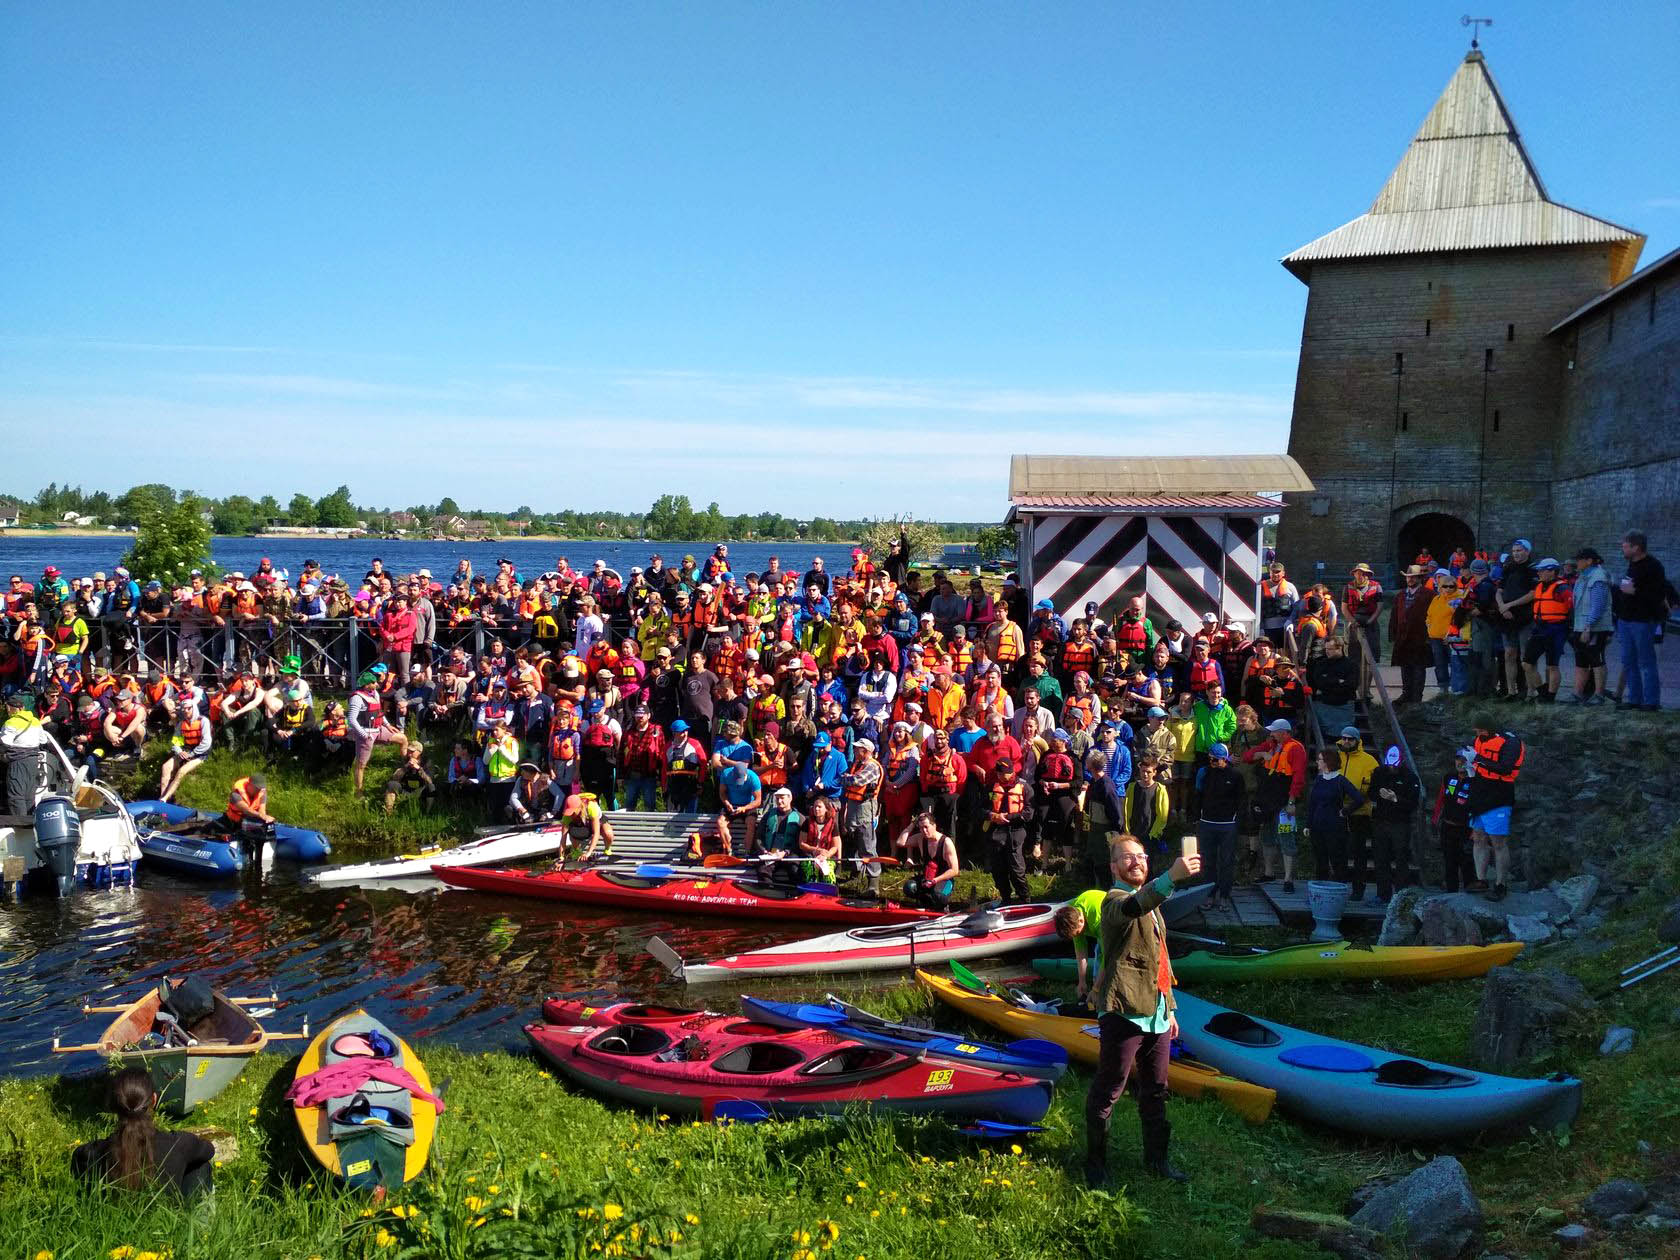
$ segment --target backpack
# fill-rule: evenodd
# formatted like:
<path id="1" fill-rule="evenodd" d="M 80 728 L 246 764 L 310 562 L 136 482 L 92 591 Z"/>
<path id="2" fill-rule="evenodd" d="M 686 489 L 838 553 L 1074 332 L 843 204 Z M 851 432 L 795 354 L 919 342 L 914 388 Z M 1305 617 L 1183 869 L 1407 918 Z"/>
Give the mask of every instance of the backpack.
<path id="1" fill-rule="evenodd" d="M 185 979 L 174 983 L 165 978 L 159 985 L 160 996 L 159 1013 L 168 1015 L 182 1029 L 191 1034 L 197 1026 L 209 1019 L 215 1012 L 215 998 L 209 982 L 201 977 L 190 976 Z"/>

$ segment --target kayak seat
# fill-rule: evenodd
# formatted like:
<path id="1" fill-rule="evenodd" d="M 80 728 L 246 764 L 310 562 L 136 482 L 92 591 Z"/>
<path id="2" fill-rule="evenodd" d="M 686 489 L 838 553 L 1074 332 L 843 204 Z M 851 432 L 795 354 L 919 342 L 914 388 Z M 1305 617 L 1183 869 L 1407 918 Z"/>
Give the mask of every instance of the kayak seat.
<path id="1" fill-rule="evenodd" d="M 927 923 L 903 923 L 871 926 L 854 929 L 849 933 L 852 939 L 863 941 L 887 941 L 910 937 L 916 928 L 927 927 Z"/>
<path id="2" fill-rule="evenodd" d="M 852 1045 L 822 1056 L 800 1070 L 802 1076 L 820 1077 L 829 1083 L 850 1079 L 864 1079 L 896 1069 L 905 1062 L 905 1056 L 885 1049 L 856 1045 Z"/>
<path id="3" fill-rule="evenodd" d="M 790 1070 L 804 1061 L 804 1054 L 793 1046 L 772 1042 L 756 1042 L 731 1050 L 711 1064 L 714 1071 L 736 1075 L 769 1075 Z"/>
<path id="4" fill-rule="evenodd" d="M 610 871 L 598 871 L 598 877 L 604 881 L 625 889 L 638 890 L 647 890 L 660 887 L 671 881 L 665 878 L 642 877 Z"/>
<path id="5" fill-rule="evenodd" d="M 1268 1047 L 1280 1045 L 1283 1039 L 1274 1031 L 1245 1014 L 1233 1011 L 1222 1011 L 1210 1018 L 1205 1028 L 1208 1033 L 1239 1045 L 1254 1047 Z"/>
<path id="6" fill-rule="evenodd" d="M 1361 1073 L 1374 1070 L 1377 1065 L 1365 1054 L 1351 1047 L 1328 1043 L 1318 1043 L 1291 1047 L 1278 1055 L 1279 1060 L 1287 1064 L 1312 1070 L 1343 1073 Z"/>
<path id="7" fill-rule="evenodd" d="M 1474 1084 L 1476 1078 L 1470 1074 L 1451 1071 L 1409 1059 L 1393 1059 L 1380 1064 L 1376 1069 L 1375 1078 L 1381 1084 L 1405 1087 L 1438 1089 L 1462 1087 Z"/>
<path id="8" fill-rule="evenodd" d="M 629 1057 L 648 1057 L 664 1050 L 671 1045 L 671 1037 L 663 1030 L 643 1025 L 630 1024 L 609 1028 L 589 1043 L 591 1049 L 605 1054 Z"/>
<path id="9" fill-rule="evenodd" d="M 632 1020 L 682 1020 L 700 1014 L 698 1010 L 645 1005 L 638 1004 L 624 1007 L 619 1013 L 622 1017 Z"/>

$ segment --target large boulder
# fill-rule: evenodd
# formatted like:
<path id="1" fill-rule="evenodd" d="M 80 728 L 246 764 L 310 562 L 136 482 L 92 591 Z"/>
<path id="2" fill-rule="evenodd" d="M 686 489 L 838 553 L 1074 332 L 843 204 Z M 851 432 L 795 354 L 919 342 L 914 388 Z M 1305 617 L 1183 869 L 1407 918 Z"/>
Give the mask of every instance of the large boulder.
<path id="1" fill-rule="evenodd" d="M 1512 938 L 1527 945 L 1537 945 L 1552 940 L 1557 934 L 1557 930 L 1547 920 L 1534 916 L 1514 916 L 1507 916 L 1506 930 Z"/>
<path id="2" fill-rule="evenodd" d="M 1431 899 L 1422 903 L 1418 911 L 1422 944 L 1434 946 L 1449 946 L 1480 945 L 1485 942 L 1481 924 L 1457 905 L 1452 897 Z M 1503 930 L 1502 920 L 1497 930 Z"/>
<path id="3" fill-rule="evenodd" d="M 1600 890 L 1600 879 L 1596 874 L 1586 873 L 1553 884 L 1550 889 L 1567 905 L 1571 917 L 1578 919 L 1590 906 Z"/>
<path id="4" fill-rule="evenodd" d="M 1601 1185 L 1582 1202 L 1582 1209 L 1588 1216 L 1605 1223 L 1617 1216 L 1635 1212 L 1645 1207 L 1650 1200 L 1647 1187 L 1639 1182 L 1628 1179 L 1616 1179 Z"/>
<path id="5" fill-rule="evenodd" d="M 1420 943 L 1417 906 L 1428 894 L 1427 890 L 1418 886 L 1411 886 L 1397 891 L 1390 899 L 1377 942 L 1381 946 L 1412 946 Z"/>
<path id="6" fill-rule="evenodd" d="M 1594 1020 L 1597 1005 L 1579 982 L 1554 967 L 1524 972 L 1511 967 L 1498 967 L 1489 972 L 1471 1032 L 1469 1051 L 1470 1059 L 1491 1071 L 1507 1071 L 1550 1050 L 1566 1037 L 1579 1033 Z"/>
<path id="7" fill-rule="evenodd" d="M 1461 1162 L 1450 1156 L 1439 1156 L 1400 1181 L 1380 1189 L 1350 1221 L 1354 1226 L 1402 1238 L 1409 1255 L 1437 1260 L 1456 1260 L 1477 1250 L 1485 1218 Z"/>

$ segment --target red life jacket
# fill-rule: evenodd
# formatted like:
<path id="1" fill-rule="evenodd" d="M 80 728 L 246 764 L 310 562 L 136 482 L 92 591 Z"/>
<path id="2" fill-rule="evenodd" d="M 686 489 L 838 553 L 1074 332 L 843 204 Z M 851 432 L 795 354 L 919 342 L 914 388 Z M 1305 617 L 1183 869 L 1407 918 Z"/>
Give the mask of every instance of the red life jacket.
<path id="1" fill-rule="evenodd" d="M 1143 620 L 1124 617 L 1113 628 L 1115 637 L 1121 649 L 1134 654 L 1147 650 L 1147 633 Z"/>
<path id="2" fill-rule="evenodd" d="M 1218 665 L 1211 659 L 1203 661 L 1191 661 L 1189 669 L 1189 690 L 1199 695 L 1203 693 L 1211 686 L 1220 682 L 1220 675 Z"/>

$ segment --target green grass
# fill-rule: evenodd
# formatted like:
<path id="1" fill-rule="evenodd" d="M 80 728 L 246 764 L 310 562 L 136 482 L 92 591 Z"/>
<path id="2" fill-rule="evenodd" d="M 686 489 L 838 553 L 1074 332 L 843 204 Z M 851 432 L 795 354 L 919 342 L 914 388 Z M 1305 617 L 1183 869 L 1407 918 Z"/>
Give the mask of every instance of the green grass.
<path id="1" fill-rule="evenodd" d="M 286 1060 L 266 1056 L 194 1122 L 217 1124 L 239 1135 L 239 1156 L 218 1171 L 215 1203 L 189 1207 L 127 1194 L 90 1194 L 67 1178 L 68 1149 L 106 1131 L 97 1087 L 89 1081 L 0 1082 L 0 1256 L 108 1257 L 114 1248 L 173 1252 L 174 1260 L 610 1254 L 716 1257 L 987 1257 L 1293 1257 L 1301 1246 L 1249 1237 L 1248 1216 L 1258 1204 L 1335 1212 L 1368 1176 L 1410 1170 L 1435 1152 L 1301 1127 L 1282 1114 L 1252 1128 L 1215 1103 L 1172 1102 L 1175 1158 L 1194 1178 L 1183 1190 L 1139 1177 L 1136 1111 L 1123 1099 L 1114 1121 L 1112 1191 L 1089 1195 L 1078 1179 L 1087 1073 L 1071 1073 L 1059 1089 L 1043 1135 L 1021 1153 L 972 1146 L 931 1121 L 876 1117 L 724 1128 L 657 1121 L 568 1090 L 521 1054 L 472 1055 L 433 1044 L 422 1047 L 435 1079 L 451 1081 L 434 1163 L 420 1181 L 377 1210 L 309 1172 L 281 1094 L 290 1074 Z M 1585 1081 L 1583 1111 L 1571 1134 L 1536 1134 L 1502 1147 L 1455 1147 L 1488 1214 L 1488 1250 L 1524 1256 L 1552 1255 L 1551 1232 L 1590 1190 L 1611 1177 L 1654 1175 L 1636 1142 L 1671 1148 L 1680 1125 L 1680 1000 L 1671 974 L 1604 1001 L 1600 1016 L 1529 1071 L 1570 1070 Z M 1463 1063 L 1481 985 L 1467 982 L 1431 986 L 1260 984 L 1207 987 L 1200 995 L 1253 1014 L 1420 1057 Z M 1655 950 L 1653 925 L 1680 872 L 1675 834 L 1623 820 L 1609 798 L 1578 819 L 1580 844 L 1648 888 L 1611 921 L 1613 947 L 1601 953 L 1569 942 L 1521 963 L 1563 967 L 1596 993 L 1610 989 L 1620 969 Z M 397 753 L 382 746 L 356 799 L 347 772 L 324 783 L 282 767 L 269 771 L 272 808 L 285 820 L 326 830 L 342 858 L 400 851 L 420 841 L 465 837 L 480 818 L 405 804 L 387 819 L 378 795 Z M 1588 746 L 1622 791 L 1667 773 L 1655 719 L 1616 722 L 1556 711 L 1531 733 L 1531 757 L 1557 757 Z M 880 1013 L 963 1023 L 912 985 L 896 981 L 847 991 Z M 182 789 L 181 803 L 220 809 L 228 782 L 259 763 L 221 749 Z M 1610 1022 L 1634 1026 L 1639 1038 L 1631 1056 L 1599 1058 L 1595 1044 Z M 1462 714 L 1416 738 L 1435 755 L 1462 742 Z M 1580 1255 L 1609 1258 L 1640 1249 L 1610 1235 Z M 990 896 L 989 878 L 965 871 L 959 898 Z M 156 751 L 128 795 L 156 790 Z M 1281 943 L 1282 931 L 1233 933 L 1259 944 Z M 826 1250 L 820 1221 L 839 1228 Z"/>
<path id="2" fill-rule="evenodd" d="M 236 1133 L 239 1156 L 218 1170 L 215 1202 L 193 1206 L 119 1192 L 90 1193 L 67 1177 L 68 1149 L 107 1130 L 94 1080 L 0 1082 L 0 1255 L 102 1258 L 118 1247 L 173 1252 L 176 1260 L 399 1256 L 595 1255 L 590 1244 L 620 1242 L 628 1256 L 791 1257 L 804 1246 L 816 1255 L 894 1257 L 1278 1257 L 1300 1255 L 1298 1245 L 1247 1238 L 1248 1214 L 1260 1203 L 1336 1212 L 1356 1185 L 1377 1173 L 1407 1171 L 1434 1152 L 1300 1127 L 1283 1115 L 1252 1127 L 1215 1103 L 1172 1102 L 1175 1159 L 1194 1176 L 1185 1190 L 1139 1176 L 1136 1111 L 1123 1099 L 1114 1119 L 1112 1190 L 1090 1195 L 1079 1182 L 1086 1073 L 1071 1074 L 1060 1087 L 1043 1136 L 1013 1151 L 970 1144 L 932 1120 L 873 1117 L 721 1128 L 637 1114 L 565 1087 L 524 1054 L 466 1053 L 433 1044 L 422 1047 L 434 1080 L 449 1081 L 438 1146 L 426 1176 L 377 1210 L 310 1171 L 282 1096 L 291 1061 L 267 1055 L 194 1120 Z M 1508 1146 L 1456 1148 L 1489 1214 L 1489 1249 L 1524 1255 L 1546 1255 L 1556 1216 L 1610 1176 L 1650 1176 L 1635 1141 L 1671 1142 L 1680 1112 L 1680 1029 L 1669 1019 L 1674 997 L 1655 982 L 1606 1005 L 1605 1017 L 1640 1031 L 1632 1056 L 1599 1059 L 1594 1026 L 1535 1071 L 1568 1066 L 1586 1081 L 1584 1111 L 1571 1135 L 1536 1134 Z M 1426 986 L 1263 984 L 1208 989 L 1203 996 L 1256 1014 L 1415 1054 L 1461 1062 L 1480 986 L 1469 983 Z M 962 1022 L 909 983 L 863 989 L 861 1001 L 887 1014 Z M 1647 951 L 1648 934 L 1630 932 L 1624 944 L 1596 959 L 1566 959 L 1596 984 Z M 1626 1247 L 1608 1238 L 1592 1256 L 1627 1255 Z M 839 1228 L 831 1252 L 821 1249 L 823 1220 Z M 608 1203 L 624 1209 L 622 1218 L 603 1220 Z"/>

